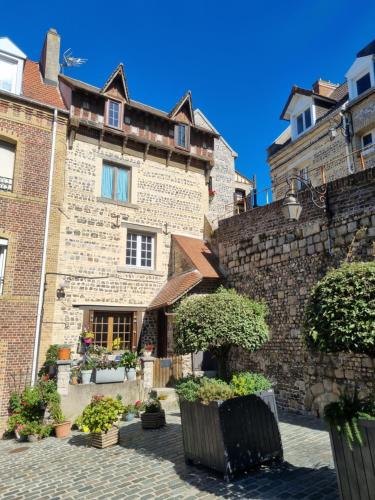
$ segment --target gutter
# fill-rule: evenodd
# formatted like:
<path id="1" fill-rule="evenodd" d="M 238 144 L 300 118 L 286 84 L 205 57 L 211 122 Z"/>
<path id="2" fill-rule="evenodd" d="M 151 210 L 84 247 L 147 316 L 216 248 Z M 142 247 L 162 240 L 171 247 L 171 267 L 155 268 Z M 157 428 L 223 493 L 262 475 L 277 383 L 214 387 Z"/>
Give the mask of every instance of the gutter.
<path id="1" fill-rule="evenodd" d="M 46 211 L 45 222 L 41 272 L 40 277 L 39 294 L 37 310 L 37 316 L 34 342 L 31 377 L 31 385 L 34 386 L 37 378 L 39 352 L 42 320 L 45 288 L 45 278 L 47 254 L 48 238 L 49 224 L 51 208 L 52 192 L 55 157 L 55 151 L 57 127 L 57 120 L 58 112 L 57 108 L 54 108 L 53 118 L 52 133 L 51 155 L 50 160 L 49 180 Z"/>

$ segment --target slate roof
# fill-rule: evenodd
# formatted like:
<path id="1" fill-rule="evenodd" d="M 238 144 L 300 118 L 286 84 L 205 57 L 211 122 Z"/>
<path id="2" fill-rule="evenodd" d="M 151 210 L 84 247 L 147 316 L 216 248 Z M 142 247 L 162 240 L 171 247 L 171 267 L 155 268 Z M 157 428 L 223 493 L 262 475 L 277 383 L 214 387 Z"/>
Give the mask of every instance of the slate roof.
<path id="1" fill-rule="evenodd" d="M 58 86 L 48 85 L 44 83 L 40 69 L 39 63 L 27 59 L 25 61 L 23 77 L 23 86 L 22 95 L 38 102 L 62 109 L 66 109 L 59 90 Z"/>
<path id="2" fill-rule="evenodd" d="M 374 40 L 371 42 L 357 53 L 356 57 L 358 58 L 360 57 L 364 57 L 375 54 L 375 40 Z"/>

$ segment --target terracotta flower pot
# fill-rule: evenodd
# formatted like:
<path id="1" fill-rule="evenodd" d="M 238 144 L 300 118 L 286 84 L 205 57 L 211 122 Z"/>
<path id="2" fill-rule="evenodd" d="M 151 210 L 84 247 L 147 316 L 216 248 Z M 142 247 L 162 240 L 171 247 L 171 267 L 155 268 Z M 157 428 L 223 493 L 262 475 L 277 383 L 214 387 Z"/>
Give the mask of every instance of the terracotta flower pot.
<path id="1" fill-rule="evenodd" d="M 69 421 L 65 421 L 65 422 L 58 424 L 56 424 L 54 428 L 55 430 L 55 436 L 58 438 L 66 438 L 70 436 L 71 434 L 71 422 Z"/>
<path id="2" fill-rule="evenodd" d="M 71 348 L 69 347 L 60 347 L 58 348 L 58 352 L 57 354 L 58 360 L 70 360 L 71 350 Z"/>

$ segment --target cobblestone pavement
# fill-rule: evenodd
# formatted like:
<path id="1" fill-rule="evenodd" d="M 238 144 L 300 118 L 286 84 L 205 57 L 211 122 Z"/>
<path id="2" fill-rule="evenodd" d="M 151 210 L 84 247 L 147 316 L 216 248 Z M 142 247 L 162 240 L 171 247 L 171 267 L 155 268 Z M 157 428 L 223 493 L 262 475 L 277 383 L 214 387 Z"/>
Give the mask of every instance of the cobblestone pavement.
<path id="1" fill-rule="evenodd" d="M 337 489 L 328 434 L 318 420 L 308 417 L 282 415 L 280 424 L 284 449 L 285 462 L 280 465 L 262 468 L 227 484 L 218 476 L 204 468 L 185 465 L 183 455 L 179 414 L 173 413 L 167 416 L 168 425 L 160 430 L 142 431 L 139 419 L 121 427 L 123 446 L 115 446 L 103 450 L 87 447 L 88 436 L 77 432 L 71 439 L 61 440 L 49 438 L 37 443 L 17 443 L 13 440 L 0 441 L 0 499 L 111 499 L 210 499 L 214 498 L 237 499 L 285 499 L 334 500 L 338 499 Z"/>

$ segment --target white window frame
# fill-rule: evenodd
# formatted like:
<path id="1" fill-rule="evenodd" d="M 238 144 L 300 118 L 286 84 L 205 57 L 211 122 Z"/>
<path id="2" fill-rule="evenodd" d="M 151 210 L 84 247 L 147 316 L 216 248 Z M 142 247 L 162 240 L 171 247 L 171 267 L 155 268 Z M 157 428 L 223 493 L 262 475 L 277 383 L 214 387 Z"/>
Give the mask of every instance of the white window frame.
<path id="1" fill-rule="evenodd" d="M 295 124 L 297 137 L 301 136 L 302 134 L 311 128 L 312 128 L 313 124 L 313 115 L 312 106 L 308 106 L 302 111 L 297 114 L 295 118 Z M 310 112 L 310 118 L 311 122 L 309 126 L 307 127 L 306 128 L 306 123 L 305 114 L 308 109 Z M 298 119 L 302 114 L 303 130 L 300 132 L 298 132 Z"/>
<path id="2" fill-rule="evenodd" d="M 12 81 L 12 86 L 10 90 L 1 88 L 0 86 L 0 90 L 3 91 L 18 94 L 20 93 L 20 86 L 19 81 L 20 75 L 19 60 L 15 58 L 7 56 L 7 55 L 0 54 L 0 60 L 8 64 L 13 66 L 14 70 L 14 77 Z"/>
<path id="3" fill-rule="evenodd" d="M 8 240 L 0 238 L 0 295 L 2 295 L 4 286 L 5 272 L 6 260 L 7 256 L 8 244 Z"/>
<path id="4" fill-rule="evenodd" d="M 156 235 L 153 233 L 144 232 L 140 232 L 132 230 L 128 230 L 126 238 L 126 248 L 125 261 L 126 267 L 133 268 L 152 270 L 155 268 L 155 243 Z M 142 247 L 141 249 L 142 241 L 142 237 L 151 237 L 151 266 L 142 265 L 141 262 L 142 258 L 141 255 Z M 136 236 L 136 264 L 131 264 L 127 262 L 127 257 L 128 243 L 129 235 Z"/>
<path id="5" fill-rule="evenodd" d="M 375 61 L 373 56 L 365 56 L 367 57 L 357 58 L 351 67 L 345 75 L 347 79 L 348 83 L 349 93 L 349 100 L 354 99 L 366 93 L 369 89 L 361 94 L 357 94 L 357 81 L 363 77 L 366 73 L 370 73 L 370 78 L 371 88 L 375 86 Z"/>
<path id="6" fill-rule="evenodd" d="M 108 126 L 117 129 L 121 129 L 122 123 L 123 111 L 122 107 L 122 103 L 118 100 L 109 98 L 107 101 L 106 120 L 107 127 Z M 116 125 L 110 123 L 110 107 L 111 103 L 114 103 L 118 105 L 118 124 Z"/>

